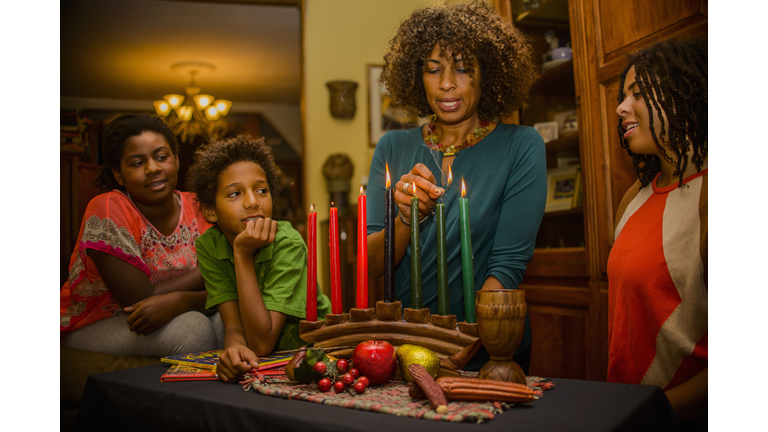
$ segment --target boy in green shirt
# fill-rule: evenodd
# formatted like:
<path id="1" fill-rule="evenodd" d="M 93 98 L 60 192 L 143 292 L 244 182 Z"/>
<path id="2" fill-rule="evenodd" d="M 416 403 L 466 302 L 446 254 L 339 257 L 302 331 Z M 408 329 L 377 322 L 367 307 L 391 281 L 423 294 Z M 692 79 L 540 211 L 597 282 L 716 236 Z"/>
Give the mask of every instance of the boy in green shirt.
<path id="1" fill-rule="evenodd" d="M 272 194 L 279 194 L 279 170 L 265 141 L 243 135 L 206 145 L 195 151 L 195 162 L 187 174 L 190 190 L 195 192 L 205 219 L 217 225 L 208 230 L 196 240 L 199 266 L 208 293 L 205 308 L 216 306 L 221 315 L 225 330 L 224 351 L 219 359 L 217 370 L 222 381 L 230 382 L 258 365 L 258 356 L 265 356 L 274 350 L 298 349 L 303 343 L 299 337 L 299 321 L 306 317 L 307 249 L 301 236 L 288 222 L 272 220 Z M 318 317 L 322 319 L 331 309 L 329 299 L 318 289 L 317 299 Z"/>

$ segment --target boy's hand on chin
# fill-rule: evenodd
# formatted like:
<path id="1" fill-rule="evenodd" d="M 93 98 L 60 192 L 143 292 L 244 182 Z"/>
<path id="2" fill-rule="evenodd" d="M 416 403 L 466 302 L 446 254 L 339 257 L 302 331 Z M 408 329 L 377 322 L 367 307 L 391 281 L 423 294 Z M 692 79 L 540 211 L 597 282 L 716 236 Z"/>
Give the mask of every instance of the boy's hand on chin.
<path id="1" fill-rule="evenodd" d="M 252 350 L 241 344 L 237 344 L 231 347 L 226 348 L 219 358 L 217 365 L 217 373 L 222 381 L 227 382 L 234 382 L 243 374 L 249 372 L 254 368 L 259 368 L 259 363 L 258 358 Z"/>
<path id="2" fill-rule="evenodd" d="M 234 246 L 235 252 L 240 252 L 248 254 L 252 254 L 273 242 L 274 242 L 278 226 L 277 221 L 267 218 L 259 218 L 256 220 L 247 222 L 245 230 L 238 235 L 234 241 Z"/>

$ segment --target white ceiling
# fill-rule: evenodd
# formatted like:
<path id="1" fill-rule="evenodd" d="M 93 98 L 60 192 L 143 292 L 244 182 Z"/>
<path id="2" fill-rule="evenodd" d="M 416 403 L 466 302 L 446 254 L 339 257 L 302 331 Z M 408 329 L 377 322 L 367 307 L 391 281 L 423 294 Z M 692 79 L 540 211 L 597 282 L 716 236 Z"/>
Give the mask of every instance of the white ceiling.
<path id="1" fill-rule="evenodd" d="M 190 77 L 173 72 L 170 67 L 173 63 L 192 60 L 213 63 L 217 68 L 212 74 L 196 79 L 204 93 L 235 101 L 267 103 L 298 103 L 300 92 L 300 13 L 295 0 L 172 1 L 168 0 L 61 0 L 61 46 L 60 93 L 61 97 L 155 100 L 168 93 L 183 93 Z"/>

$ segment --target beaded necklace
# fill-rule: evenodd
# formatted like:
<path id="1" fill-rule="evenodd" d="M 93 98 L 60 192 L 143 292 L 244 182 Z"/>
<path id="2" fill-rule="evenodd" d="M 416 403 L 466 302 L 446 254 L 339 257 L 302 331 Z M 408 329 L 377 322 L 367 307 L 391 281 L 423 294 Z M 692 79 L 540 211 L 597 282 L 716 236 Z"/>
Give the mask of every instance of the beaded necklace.
<path id="1" fill-rule="evenodd" d="M 439 136 L 434 135 L 433 131 L 435 127 L 435 123 L 437 116 L 433 115 L 429 124 L 428 125 L 428 132 L 425 141 L 426 145 L 431 149 L 444 153 L 444 156 L 452 156 L 459 152 L 459 151 L 474 145 L 484 138 L 489 132 L 489 122 L 481 119 L 479 127 L 475 129 L 473 133 L 467 135 L 467 139 L 461 144 L 457 146 L 444 147 L 440 142 Z"/>

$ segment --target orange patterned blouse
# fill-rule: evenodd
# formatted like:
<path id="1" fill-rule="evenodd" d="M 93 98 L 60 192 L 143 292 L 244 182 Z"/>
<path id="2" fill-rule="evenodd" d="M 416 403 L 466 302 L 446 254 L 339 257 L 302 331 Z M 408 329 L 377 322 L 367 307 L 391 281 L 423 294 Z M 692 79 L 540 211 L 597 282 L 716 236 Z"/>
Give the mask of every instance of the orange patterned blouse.
<path id="1" fill-rule="evenodd" d="M 196 239 L 211 226 L 193 205 L 194 193 L 174 191 L 174 196 L 180 204 L 180 220 L 175 230 L 170 236 L 162 236 L 143 215 L 124 192 L 114 190 L 97 196 L 88 204 L 78 236 L 79 240 L 71 256 L 69 267 L 69 278 L 60 291 L 60 336 L 101 319 L 119 315 L 122 310 L 104 283 L 93 261 L 85 252 L 90 248 L 110 254 L 134 265 L 146 274 L 153 285 L 178 276 L 197 267 Z"/>

